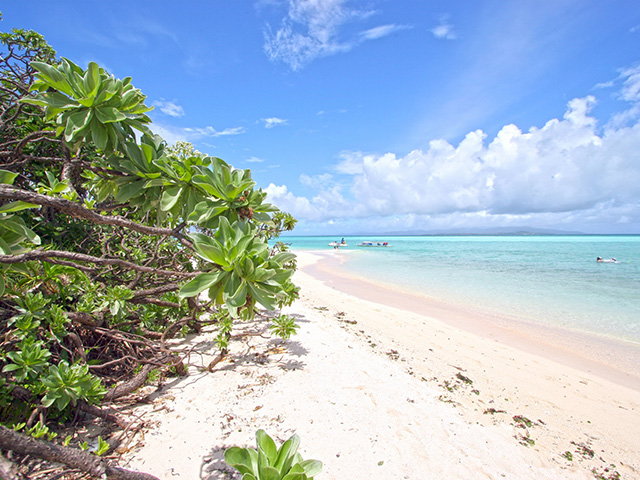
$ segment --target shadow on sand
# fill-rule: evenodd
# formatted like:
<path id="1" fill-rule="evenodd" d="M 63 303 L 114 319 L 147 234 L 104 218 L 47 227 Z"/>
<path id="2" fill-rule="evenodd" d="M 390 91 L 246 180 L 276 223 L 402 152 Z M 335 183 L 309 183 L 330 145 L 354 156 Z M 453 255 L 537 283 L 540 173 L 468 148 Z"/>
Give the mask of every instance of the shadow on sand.
<path id="1" fill-rule="evenodd" d="M 260 350 L 251 348 L 242 353 L 237 353 L 231 356 L 232 362 L 216 368 L 213 373 L 217 371 L 228 371 L 243 367 L 262 367 L 279 368 L 286 371 L 303 369 L 306 365 L 302 359 L 310 352 L 298 341 L 290 339 L 285 340 L 272 338 Z M 236 445 L 220 444 L 211 448 L 210 453 L 202 459 L 200 474 L 200 480 L 242 480 L 242 475 L 234 469 L 226 464 L 224 460 L 224 453 L 226 449 Z M 257 328 L 253 327 L 238 333 L 233 337 L 240 340 L 244 338 L 249 339 L 253 336 L 259 335 L 265 338 L 268 334 L 268 325 L 264 324 Z M 308 323 L 304 316 L 297 314 L 292 314 L 297 323 Z M 251 445 L 254 449 L 256 445 Z"/>
<path id="2" fill-rule="evenodd" d="M 263 368 L 267 374 L 268 370 L 276 368 L 287 371 L 304 369 L 306 365 L 303 359 L 309 352 L 299 341 L 291 339 L 270 338 L 269 322 L 262 320 L 250 322 L 238 322 L 234 327 L 233 341 L 237 346 L 227 357 L 225 362 L 216 366 L 212 372 L 206 372 L 202 366 L 207 364 L 217 351 L 216 342 L 212 339 L 194 342 L 198 336 L 190 335 L 173 342 L 175 349 L 185 356 L 185 362 L 192 367 L 196 364 L 199 371 L 184 377 L 171 378 L 150 395 L 148 399 L 153 400 L 170 392 L 174 394 L 209 375 L 214 375 L 218 372 L 233 371 L 242 368 Z M 199 480 L 242 480 L 242 475 L 224 462 L 224 451 L 232 445 L 221 444 L 211 448 L 209 454 L 202 458 Z M 309 322 L 303 315 L 292 314 L 298 324 Z M 236 348 L 239 343 L 244 345 L 239 349 Z"/>

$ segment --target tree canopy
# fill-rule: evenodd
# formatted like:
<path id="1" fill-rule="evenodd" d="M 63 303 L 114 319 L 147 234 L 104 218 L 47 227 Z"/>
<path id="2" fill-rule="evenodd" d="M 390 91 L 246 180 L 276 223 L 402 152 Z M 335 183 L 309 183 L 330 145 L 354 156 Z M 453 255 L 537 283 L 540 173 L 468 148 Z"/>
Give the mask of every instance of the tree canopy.
<path id="1" fill-rule="evenodd" d="M 128 78 L 118 79 L 92 61 L 85 70 L 67 58 L 56 59 L 56 53 L 37 32 L 18 30 L 0 34 L 0 318 L 2 368 L 0 374 L 0 448 L 9 448 L 4 441 L 17 443 L 11 429 L 53 439 L 57 426 L 80 411 L 118 422 L 103 406 L 143 385 L 152 369 L 183 373 L 182 359 L 168 348 L 166 341 L 175 335 L 210 324 L 218 326 L 217 344 L 224 355 L 235 319 L 253 319 L 260 307 L 268 312 L 291 303 L 297 297 L 297 288 L 291 281 L 296 259 L 281 242 L 267 242 L 295 226 L 294 218 L 266 202 L 266 193 L 256 187 L 249 170 L 236 169 L 223 160 L 196 151 L 187 143 L 170 146 L 152 131 L 145 95 Z M 279 334 L 286 338 L 295 327 L 290 319 L 271 314 Z"/>

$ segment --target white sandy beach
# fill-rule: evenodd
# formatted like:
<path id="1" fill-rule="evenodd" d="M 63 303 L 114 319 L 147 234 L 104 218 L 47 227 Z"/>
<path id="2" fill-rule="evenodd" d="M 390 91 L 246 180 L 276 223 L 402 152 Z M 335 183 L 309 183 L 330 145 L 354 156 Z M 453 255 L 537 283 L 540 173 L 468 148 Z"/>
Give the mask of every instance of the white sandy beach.
<path id="1" fill-rule="evenodd" d="M 637 376 L 619 370 L 613 382 L 602 377 L 614 367 L 592 360 L 582 369 L 580 359 L 567 352 L 557 356 L 558 348 L 536 352 L 534 348 L 517 348 L 519 343 L 459 328 L 463 321 L 448 322 L 446 308 L 437 317 L 390 305 L 383 298 L 365 299 L 344 292 L 347 279 L 334 277 L 317 266 L 318 254 L 299 254 L 299 270 L 294 277 L 301 290 L 301 299 L 284 312 L 295 316 L 300 326 L 298 335 L 285 342 L 254 334 L 266 330 L 258 321 L 242 326 L 248 335 L 235 341 L 229 359 L 217 365 L 212 374 L 201 371 L 215 355 L 211 332 L 182 341 L 175 347 L 191 349 L 189 377 L 168 381 L 153 405 L 135 412 L 150 426 L 127 447 L 128 466 L 167 479 L 206 479 L 239 478 L 222 460 L 225 447 L 255 445 L 255 430 L 263 428 L 280 443 L 296 432 L 300 436 L 302 457 L 321 460 L 325 467 L 317 479 L 593 479 L 594 471 L 606 478 L 640 479 L 640 390 Z"/>

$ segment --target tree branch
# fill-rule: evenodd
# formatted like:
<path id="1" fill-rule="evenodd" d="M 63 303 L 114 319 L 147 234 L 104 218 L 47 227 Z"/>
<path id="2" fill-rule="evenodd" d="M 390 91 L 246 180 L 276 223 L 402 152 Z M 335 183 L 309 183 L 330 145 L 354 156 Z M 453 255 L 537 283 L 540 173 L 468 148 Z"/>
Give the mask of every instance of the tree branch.
<path id="1" fill-rule="evenodd" d="M 184 244 L 188 246 L 192 246 L 191 242 L 187 240 L 179 233 L 180 228 L 175 229 L 155 227 L 139 224 L 121 216 L 116 215 L 112 216 L 105 216 L 97 213 L 84 207 L 78 203 L 55 197 L 48 196 L 28 191 L 4 184 L 0 184 L 0 198 L 11 200 L 19 200 L 56 209 L 72 217 L 89 221 L 96 224 L 118 226 L 141 233 L 151 235 L 172 236 L 177 238 Z"/>
<path id="2" fill-rule="evenodd" d="M 0 263 L 9 264 L 22 263 L 35 260 L 45 260 L 51 258 L 63 258 L 77 262 L 87 262 L 102 265 L 113 265 L 137 271 L 166 276 L 175 276 L 189 278 L 194 277 L 199 273 L 195 272 L 178 272 L 171 270 L 158 269 L 151 267 L 142 266 L 135 263 L 126 261 L 121 259 L 96 257 L 89 255 L 64 251 L 36 249 L 24 254 L 14 255 L 0 255 Z"/>
<path id="3" fill-rule="evenodd" d="M 138 290 L 133 292 L 134 299 L 142 297 L 155 296 L 172 291 L 174 291 L 181 287 L 180 285 L 173 283 L 169 284 L 163 285 L 162 286 L 151 289 Z"/>
<path id="4" fill-rule="evenodd" d="M 163 300 L 154 298 L 141 298 L 135 299 L 130 300 L 130 303 L 137 304 L 152 304 L 163 307 L 176 308 L 180 308 L 180 304 L 173 302 Z"/>
<path id="5" fill-rule="evenodd" d="M 95 318 L 87 312 L 66 312 L 65 315 L 72 321 L 77 322 L 86 326 L 91 327 L 101 327 L 104 323 L 104 318 Z"/>

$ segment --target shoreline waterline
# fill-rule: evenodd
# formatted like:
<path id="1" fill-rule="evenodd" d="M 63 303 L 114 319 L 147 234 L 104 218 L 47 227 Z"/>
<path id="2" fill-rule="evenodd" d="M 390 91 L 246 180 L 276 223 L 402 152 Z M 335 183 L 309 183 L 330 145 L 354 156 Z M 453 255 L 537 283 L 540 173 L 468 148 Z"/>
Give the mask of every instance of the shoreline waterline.
<path id="1" fill-rule="evenodd" d="M 346 259 L 344 269 L 358 276 L 475 311 L 500 314 L 524 323 L 543 324 L 635 343 L 640 347 L 640 236 L 515 236 L 410 236 L 367 238 L 367 241 L 388 242 L 393 248 L 357 248 L 365 237 L 345 237 L 349 246 L 339 249 Z M 331 251 L 326 247 L 332 237 L 292 237 L 287 238 L 292 251 L 301 250 Z M 617 263 L 597 263 L 596 256 L 618 259 Z"/>
<path id="2" fill-rule="evenodd" d="M 319 260 L 300 267 L 304 272 L 320 280 L 330 287 L 365 300 L 427 316 L 448 325 L 478 336 L 486 338 L 547 359 L 635 390 L 640 392 L 640 345 L 622 340 L 604 337 L 567 328 L 530 323 L 510 317 L 499 311 L 488 312 L 471 309 L 467 306 L 460 306 L 451 301 L 425 296 L 397 285 L 378 282 L 365 278 L 346 270 L 342 264 L 349 252 L 341 251 L 293 251 L 316 256 Z"/>

